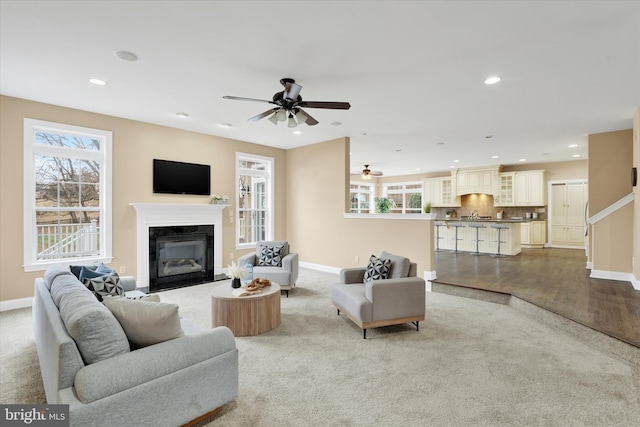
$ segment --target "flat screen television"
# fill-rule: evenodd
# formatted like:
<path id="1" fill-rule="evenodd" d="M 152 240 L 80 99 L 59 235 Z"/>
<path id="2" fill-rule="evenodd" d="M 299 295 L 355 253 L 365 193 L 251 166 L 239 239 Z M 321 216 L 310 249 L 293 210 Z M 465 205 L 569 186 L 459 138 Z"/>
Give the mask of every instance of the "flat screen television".
<path id="1" fill-rule="evenodd" d="M 210 190 L 211 174 L 209 165 L 189 163 L 157 159 L 153 159 L 153 193 L 174 194 L 199 195 L 210 195 Z"/>

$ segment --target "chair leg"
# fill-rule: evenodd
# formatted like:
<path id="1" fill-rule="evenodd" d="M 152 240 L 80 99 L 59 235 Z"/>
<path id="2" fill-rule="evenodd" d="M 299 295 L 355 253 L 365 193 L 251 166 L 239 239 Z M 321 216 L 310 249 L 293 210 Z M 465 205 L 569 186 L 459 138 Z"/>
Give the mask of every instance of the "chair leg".
<path id="1" fill-rule="evenodd" d="M 337 314 L 339 317 L 340 313 L 340 309 L 337 309 Z"/>
<path id="2" fill-rule="evenodd" d="M 289 295 L 289 290 L 285 290 L 286 295 L 287 299 Z"/>
<path id="3" fill-rule="evenodd" d="M 366 341 L 366 333 L 367 329 L 363 329 L 363 337 Z"/>

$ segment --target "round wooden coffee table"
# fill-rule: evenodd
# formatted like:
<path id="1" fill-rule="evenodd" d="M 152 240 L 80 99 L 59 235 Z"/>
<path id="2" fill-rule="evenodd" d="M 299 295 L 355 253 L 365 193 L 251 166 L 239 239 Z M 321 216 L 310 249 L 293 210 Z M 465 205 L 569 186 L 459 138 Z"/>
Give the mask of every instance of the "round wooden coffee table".
<path id="1" fill-rule="evenodd" d="M 261 292 L 246 296 L 236 297 L 231 293 L 234 289 L 227 283 L 215 286 L 212 291 L 212 327 L 223 326 L 228 326 L 236 337 L 259 335 L 269 331 L 279 326 L 281 322 L 280 287 L 277 283 L 272 282 L 271 286 L 263 288 Z"/>

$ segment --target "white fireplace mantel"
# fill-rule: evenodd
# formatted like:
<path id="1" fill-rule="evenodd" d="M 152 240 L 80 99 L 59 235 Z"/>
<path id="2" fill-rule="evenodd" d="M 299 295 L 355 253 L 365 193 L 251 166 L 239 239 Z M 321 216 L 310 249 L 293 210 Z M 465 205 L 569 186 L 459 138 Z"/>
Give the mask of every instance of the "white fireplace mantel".
<path id="1" fill-rule="evenodd" d="M 137 282 L 139 287 L 149 287 L 149 227 L 200 225 L 214 225 L 214 275 L 222 274 L 222 211 L 229 205 L 225 204 L 169 204 L 147 203 L 129 203 L 136 209 L 137 217 L 136 225 L 137 235 Z"/>

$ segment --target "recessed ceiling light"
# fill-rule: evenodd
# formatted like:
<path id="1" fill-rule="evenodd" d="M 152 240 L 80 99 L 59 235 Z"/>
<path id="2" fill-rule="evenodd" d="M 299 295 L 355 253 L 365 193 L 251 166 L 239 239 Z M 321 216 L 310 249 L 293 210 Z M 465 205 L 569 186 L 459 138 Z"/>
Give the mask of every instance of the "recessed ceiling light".
<path id="1" fill-rule="evenodd" d="M 456 166 L 455 165 L 451 165 L 450 168 L 456 168 Z"/>
<path id="2" fill-rule="evenodd" d="M 294 131 L 293 132 L 294 135 L 298 135 L 302 134 L 302 132 L 298 130 Z"/>
<path id="3" fill-rule="evenodd" d="M 331 122 L 331 125 L 334 126 L 338 126 L 342 125 L 342 122 L 341 122 L 335 121 L 337 122 Z"/>
<path id="4" fill-rule="evenodd" d="M 574 148 L 578 146 L 577 144 L 572 144 L 567 147 L 571 148 Z"/>
<path id="5" fill-rule="evenodd" d="M 394 151 L 398 152 L 402 152 L 402 149 L 397 149 Z"/>
<path id="6" fill-rule="evenodd" d="M 445 145 L 445 142 L 437 142 L 436 145 Z"/>
<path id="7" fill-rule="evenodd" d="M 579 154 L 575 154 L 571 156 L 575 158 L 577 157 L 581 157 L 581 155 Z"/>
<path id="8" fill-rule="evenodd" d="M 544 153 L 541 155 L 546 156 L 550 155 L 550 153 Z"/>
<path id="9" fill-rule="evenodd" d="M 107 82 L 103 80 L 95 78 L 91 78 L 90 80 L 89 78 L 89 82 L 95 85 L 102 86 L 108 85 L 107 84 Z"/>
<path id="10" fill-rule="evenodd" d="M 501 78 L 498 76 L 491 76 L 484 81 L 484 83 L 488 85 L 492 85 L 497 83 L 501 81 Z"/>
<path id="11" fill-rule="evenodd" d="M 500 157 L 496 155 L 494 155 L 490 157 L 493 159 L 496 159 Z"/>
<path id="12" fill-rule="evenodd" d="M 123 60 L 130 61 L 135 61 L 139 60 L 137 55 L 133 53 L 128 51 L 121 50 L 119 51 L 115 51 L 114 54 L 117 57 Z"/>
<path id="13" fill-rule="evenodd" d="M 362 132 L 361 131 L 360 136 L 367 136 L 367 133 L 366 132 Z"/>
<path id="14" fill-rule="evenodd" d="M 488 139 L 490 139 L 494 137 L 493 135 L 487 135 L 483 138 Z"/>
<path id="15" fill-rule="evenodd" d="M 183 112 L 179 112 L 175 114 L 177 115 L 176 116 L 180 117 L 181 118 L 185 118 L 189 117 L 189 114 Z"/>
<path id="16" fill-rule="evenodd" d="M 233 126 L 229 123 L 222 123 L 218 125 L 220 126 L 219 127 L 227 128 L 231 128 Z"/>
<path id="17" fill-rule="evenodd" d="M 420 171 L 422 169 L 418 167 L 417 169 L 416 167 L 416 171 Z"/>
<path id="18" fill-rule="evenodd" d="M 524 158 L 519 159 L 520 162 L 524 162 L 527 160 Z"/>
<path id="19" fill-rule="evenodd" d="M 455 163 L 461 162 L 459 161 L 461 160 L 456 160 L 458 159 L 452 161 Z"/>

